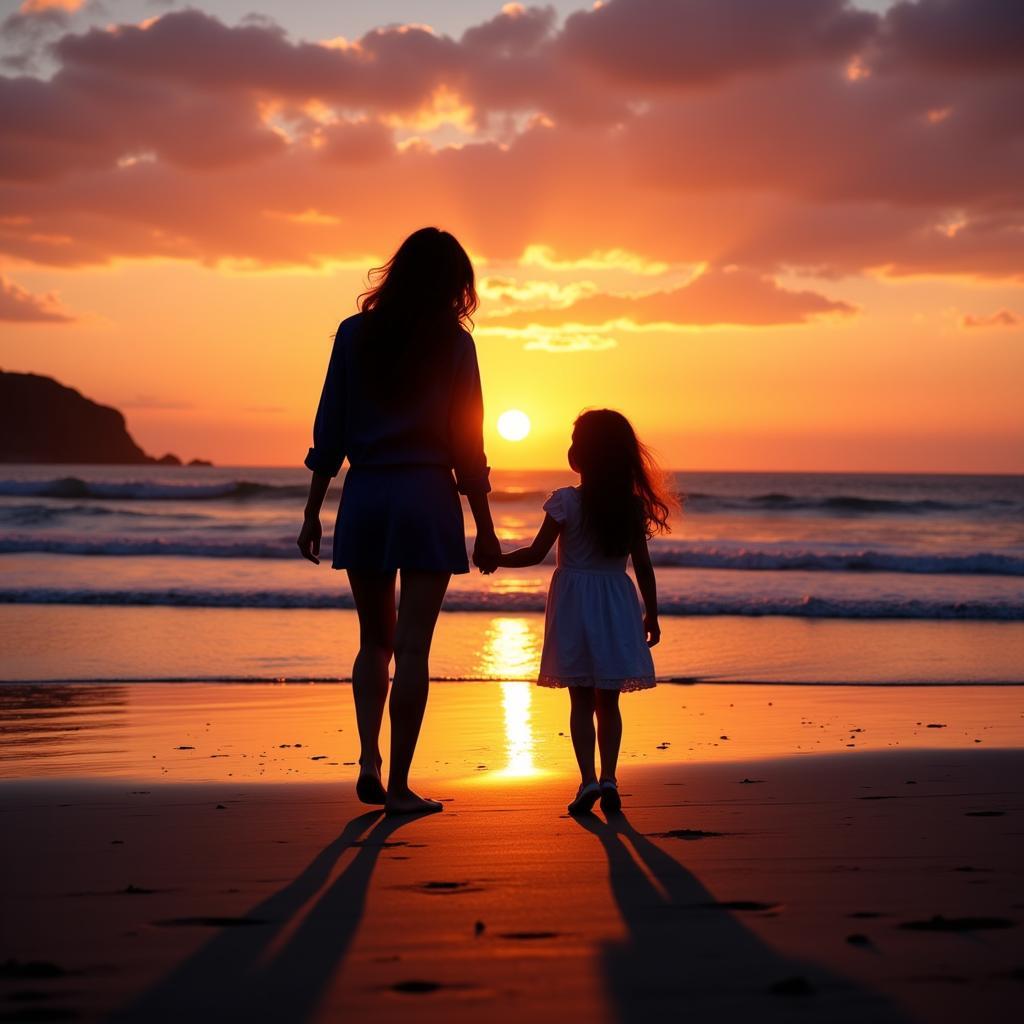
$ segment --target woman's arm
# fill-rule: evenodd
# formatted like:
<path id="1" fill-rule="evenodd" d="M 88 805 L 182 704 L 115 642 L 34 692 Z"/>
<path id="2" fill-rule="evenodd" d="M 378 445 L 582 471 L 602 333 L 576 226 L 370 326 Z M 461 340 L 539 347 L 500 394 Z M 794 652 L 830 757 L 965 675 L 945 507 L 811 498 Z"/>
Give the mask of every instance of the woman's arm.
<path id="1" fill-rule="evenodd" d="M 449 443 L 458 491 L 466 496 L 477 528 L 472 562 L 485 573 L 494 572 L 501 549 L 495 532 L 487 495 L 490 490 L 489 473 L 483 442 L 483 406 L 482 389 L 475 347 L 471 337 L 466 333 L 460 338 L 464 346 L 458 355 L 448 423 Z"/>
<path id="2" fill-rule="evenodd" d="M 331 476 L 317 471 L 313 471 L 305 510 L 303 524 L 298 537 L 297 542 L 301 555 L 315 564 L 319 564 L 319 554 L 322 535 L 322 527 L 320 519 L 320 511 L 330 483 Z"/>
<path id="3" fill-rule="evenodd" d="M 502 567 L 525 567 L 540 564 L 547 555 L 556 541 L 562 525 L 549 514 L 547 514 L 534 540 L 529 546 L 501 555 L 498 559 L 497 564 Z"/>
<path id="4" fill-rule="evenodd" d="M 311 471 L 332 477 L 337 475 L 343 463 L 346 452 L 345 422 L 346 418 L 346 378 L 342 338 L 344 322 L 336 334 L 313 427 L 313 446 L 309 449 L 304 463 Z"/>
<path id="5" fill-rule="evenodd" d="M 322 535 L 320 511 L 331 480 L 338 473 L 345 458 L 345 377 L 343 355 L 341 348 L 342 326 L 338 327 L 313 427 L 313 445 L 307 453 L 305 464 L 312 474 L 303 522 L 297 541 L 301 556 L 319 565 L 319 552 Z"/>
<path id="6" fill-rule="evenodd" d="M 469 497 L 479 492 L 486 494 L 490 490 L 489 473 L 483 442 L 483 423 L 484 411 L 481 382 L 475 346 L 469 334 L 463 331 L 459 340 L 462 347 L 458 352 L 449 411 L 448 431 L 450 452 L 458 490 Z"/>
<path id="7" fill-rule="evenodd" d="M 655 575 L 649 552 L 647 538 L 643 537 L 633 546 L 630 552 L 637 583 L 644 605 L 644 628 L 648 645 L 652 647 L 659 643 L 661 634 L 658 613 L 658 601 Z"/>
<path id="8" fill-rule="evenodd" d="M 501 547 L 495 532 L 486 491 L 476 490 L 468 493 L 467 498 L 476 527 L 476 537 L 473 553 L 473 562 L 485 574 L 491 573 L 498 567 L 498 559 L 501 554 Z"/>

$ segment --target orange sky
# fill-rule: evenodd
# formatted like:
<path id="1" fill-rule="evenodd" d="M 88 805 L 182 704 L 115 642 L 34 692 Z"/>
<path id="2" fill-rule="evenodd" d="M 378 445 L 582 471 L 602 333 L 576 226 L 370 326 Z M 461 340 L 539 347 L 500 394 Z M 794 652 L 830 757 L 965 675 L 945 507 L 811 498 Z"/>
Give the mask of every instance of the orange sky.
<path id="1" fill-rule="evenodd" d="M 596 8 L 438 5 L 440 27 L 409 26 L 396 0 L 373 32 L 339 11 L 315 22 L 307 5 L 265 4 L 269 20 L 243 20 L 228 2 L 156 14 L 128 2 L 109 25 L 80 4 L 24 4 L 0 30 L 0 366 L 48 374 L 122 410 L 145 449 L 238 464 L 300 464 L 336 323 L 351 312 L 365 273 L 412 229 L 431 222 L 457 233 L 476 260 L 483 298 L 475 332 L 484 380 L 491 463 L 497 467 L 561 466 L 572 419 L 586 405 L 620 407 L 671 467 L 1024 472 L 1024 80 L 1011 1 L 930 0 L 860 8 L 834 0 L 609 1 Z M 535 430 L 519 445 L 498 439 L 493 420 L 512 406 L 530 414 Z"/>

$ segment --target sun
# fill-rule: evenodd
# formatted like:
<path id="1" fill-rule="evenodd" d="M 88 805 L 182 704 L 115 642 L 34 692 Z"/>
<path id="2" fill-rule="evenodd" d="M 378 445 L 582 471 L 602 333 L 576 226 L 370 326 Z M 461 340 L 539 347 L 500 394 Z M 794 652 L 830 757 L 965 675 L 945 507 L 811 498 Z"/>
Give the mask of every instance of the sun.
<path id="1" fill-rule="evenodd" d="M 523 411 L 514 409 L 505 411 L 497 419 L 497 429 L 500 436 L 506 440 L 516 442 L 523 440 L 530 433 L 531 425 L 529 417 Z"/>

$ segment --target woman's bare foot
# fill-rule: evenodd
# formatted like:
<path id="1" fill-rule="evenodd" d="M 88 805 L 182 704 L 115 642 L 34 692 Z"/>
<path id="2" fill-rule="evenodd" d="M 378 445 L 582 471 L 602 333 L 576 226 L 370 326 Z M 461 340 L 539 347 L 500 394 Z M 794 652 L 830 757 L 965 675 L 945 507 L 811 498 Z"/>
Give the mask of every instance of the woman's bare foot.
<path id="1" fill-rule="evenodd" d="M 374 763 L 364 764 L 360 761 L 360 771 L 356 786 L 357 799 L 366 804 L 379 805 L 386 803 L 386 791 L 380 777 L 381 761 Z"/>
<path id="2" fill-rule="evenodd" d="M 436 813 L 443 810 L 443 805 L 438 801 L 421 797 L 409 790 L 399 794 L 387 793 L 385 803 L 385 815 L 390 816 Z"/>

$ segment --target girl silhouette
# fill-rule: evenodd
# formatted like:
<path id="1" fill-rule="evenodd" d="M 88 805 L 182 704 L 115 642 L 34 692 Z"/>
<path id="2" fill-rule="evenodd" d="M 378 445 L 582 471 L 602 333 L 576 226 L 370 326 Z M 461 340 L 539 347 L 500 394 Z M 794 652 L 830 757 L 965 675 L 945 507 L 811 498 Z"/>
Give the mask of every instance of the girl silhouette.
<path id="1" fill-rule="evenodd" d="M 478 303 L 470 258 L 452 234 L 430 227 L 412 233 L 384 266 L 371 271 L 371 289 L 360 296 L 360 311 L 338 327 L 305 463 L 312 473 L 304 520 L 297 542 L 302 556 L 317 564 L 321 539 L 320 511 L 329 484 L 347 457 L 349 463 L 334 531 L 333 568 L 346 569 L 359 620 L 360 645 L 353 669 L 353 690 L 361 749 L 356 793 L 364 803 L 383 804 L 390 815 L 442 810 L 441 803 L 418 796 L 409 786 L 409 772 L 428 696 L 428 658 L 435 625 L 451 574 L 468 572 L 460 492 L 466 495 L 476 524 L 475 562 L 491 571 L 500 550 L 488 506 L 489 472 L 482 441 L 483 406 L 475 346 L 466 328 Z M 393 655 L 396 665 L 390 694 L 391 748 L 387 789 L 382 785 L 379 734 L 389 687 L 389 666 Z M 395 574 L 401 573 L 401 596 L 396 615 Z"/>
<path id="2" fill-rule="evenodd" d="M 546 604 L 545 628 L 539 685 L 568 687 L 571 700 L 570 733 L 581 776 L 580 788 L 568 808 L 571 814 L 588 813 L 599 798 L 606 813 L 618 811 L 621 804 L 615 775 L 623 725 L 618 703 L 620 692 L 655 686 L 654 667 L 649 649 L 660 641 L 656 584 L 647 544 L 648 535 L 667 530 L 667 519 L 675 500 L 660 487 L 658 470 L 627 419 L 618 412 L 606 409 L 583 412 L 575 421 L 568 462 L 581 479 L 581 486 L 556 489 L 544 504 L 546 516 L 532 545 L 500 556 L 499 566 L 518 567 L 541 563 L 558 539 L 557 562 Z M 643 601 L 643 614 L 625 565 L 630 556 Z M 600 751 L 600 781 L 595 771 L 595 737 Z"/>

